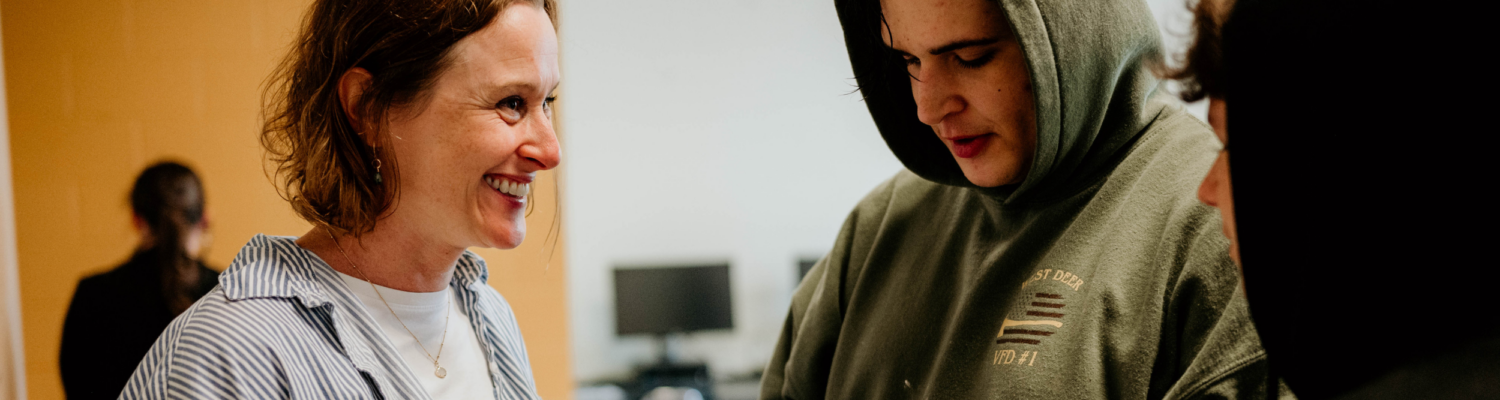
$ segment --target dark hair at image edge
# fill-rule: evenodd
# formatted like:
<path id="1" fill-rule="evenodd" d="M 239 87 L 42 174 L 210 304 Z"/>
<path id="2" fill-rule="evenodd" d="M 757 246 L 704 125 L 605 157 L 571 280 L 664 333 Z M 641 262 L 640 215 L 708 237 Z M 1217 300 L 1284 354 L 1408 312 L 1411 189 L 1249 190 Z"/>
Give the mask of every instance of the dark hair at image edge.
<path id="1" fill-rule="evenodd" d="M 184 244 L 189 231 L 203 220 L 204 212 L 204 195 L 199 177 L 189 168 L 177 162 L 161 161 L 147 168 L 135 180 L 129 198 L 133 214 L 146 225 L 147 244 L 137 251 L 135 257 L 158 269 L 163 297 L 174 315 L 188 308 L 195 299 L 189 292 L 195 282 L 183 282 L 182 273 L 198 268 L 198 260 L 192 258 Z"/>
<path id="2" fill-rule="evenodd" d="M 1193 14 L 1192 41 L 1180 60 L 1181 68 L 1170 68 L 1157 63 L 1153 67 L 1159 75 L 1166 79 L 1176 80 L 1182 84 L 1181 100 L 1193 102 L 1206 98 L 1224 98 L 1226 94 L 1224 71 L 1222 31 L 1236 0 L 1199 0 L 1188 3 Z"/>
<path id="3" fill-rule="evenodd" d="M 421 107 L 434 80 L 449 66 L 453 44 L 488 25 L 506 8 L 517 3 L 533 5 L 546 12 L 556 28 L 556 8 L 554 0 L 452 0 L 420 1 L 318 0 L 311 6 L 295 43 L 268 80 L 263 95 L 264 126 L 259 137 L 268 159 L 268 173 L 282 196 L 300 217 L 312 223 L 358 236 L 373 229 L 377 220 L 391 212 L 399 200 L 399 161 L 381 151 L 391 143 L 384 125 L 391 109 Z M 362 133 L 346 118 L 337 89 L 343 73 L 357 66 L 370 72 L 373 78 L 353 107 L 371 129 Z M 383 183 L 373 181 L 378 161 Z"/>

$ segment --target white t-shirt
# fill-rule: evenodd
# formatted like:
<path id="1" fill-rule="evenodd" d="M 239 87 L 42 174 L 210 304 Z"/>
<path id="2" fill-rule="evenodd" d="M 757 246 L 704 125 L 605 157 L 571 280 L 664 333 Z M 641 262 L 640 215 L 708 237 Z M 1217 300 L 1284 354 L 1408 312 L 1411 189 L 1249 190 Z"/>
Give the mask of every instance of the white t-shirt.
<path id="1" fill-rule="evenodd" d="M 338 274 L 361 302 L 402 356 L 412 372 L 433 399 L 494 399 L 494 391 L 485 355 L 466 315 L 456 306 L 462 302 L 451 288 L 429 293 L 407 292 L 377 285 L 386 302 L 390 305 L 389 311 L 368 282 L 346 274 Z M 443 379 L 436 376 L 436 368 L 428 355 L 439 357 L 439 344 L 443 344 L 439 363 L 447 373 Z M 447 337 L 444 341 L 445 318 L 447 318 Z M 400 315 L 400 322 L 393 316 L 391 310 Z M 410 333 L 402 326 L 401 321 L 410 329 Z M 412 337 L 421 338 L 420 343 Z M 422 349 L 425 344 L 427 353 Z"/>

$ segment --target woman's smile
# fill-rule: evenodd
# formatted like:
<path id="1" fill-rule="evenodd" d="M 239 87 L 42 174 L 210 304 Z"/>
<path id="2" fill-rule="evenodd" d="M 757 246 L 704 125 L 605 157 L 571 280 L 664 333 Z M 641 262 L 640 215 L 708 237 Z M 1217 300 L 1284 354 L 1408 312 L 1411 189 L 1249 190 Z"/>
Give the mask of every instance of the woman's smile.
<path id="1" fill-rule="evenodd" d="M 513 177 L 496 174 L 487 174 L 483 178 L 484 185 L 492 189 L 491 192 L 497 195 L 503 207 L 514 211 L 502 212 L 502 215 L 507 215 L 507 219 L 520 219 L 519 215 L 512 212 L 524 209 L 531 186 L 529 182 L 523 183 Z"/>
<path id="2" fill-rule="evenodd" d="M 530 179 L 525 179 L 524 182 L 519 179 L 495 174 L 484 176 L 485 183 L 495 190 L 509 197 L 523 199 L 530 193 Z"/>

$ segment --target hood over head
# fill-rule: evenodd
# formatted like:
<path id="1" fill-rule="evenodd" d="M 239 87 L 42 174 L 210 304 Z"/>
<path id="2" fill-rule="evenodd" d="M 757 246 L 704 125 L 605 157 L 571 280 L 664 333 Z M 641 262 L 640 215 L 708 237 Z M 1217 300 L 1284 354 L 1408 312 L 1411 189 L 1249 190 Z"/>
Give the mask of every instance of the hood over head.
<path id="1" fill-rule="evenodd" d="M 1043 202 L 1084 189 L 1109 173 L 1163 107 L 1161 103 L 1148 102 L 1159 82 L 1144 62 L 1159 57 L 1160 40 L 1157 28 L 1145 3 L 1139 0 L 1103 0 L 1084 3 L 1052 0 L 998 0 L 1024 52 L 1035 97 L 1037 144 L 1034 160 L 1022 183 L 984 190 L 1008 204 Z M 920 121 L 903 59 L 885 45 L 880 35 L 881 18 L 880 0 L 835 0 L 857 84 L 877 126 L 890 148 L 909 170 L 926 179 L 953 186 L 973 187 L 933 129 Z"/>
<path id="2" fill-rule="evenodd" d="M 1462 31 L 1485 25 L 1465 23 L 1451 8 L 1391 1 L 1239 0 L 1223 29 L 1229 165 L 1246 292 L 1252 316 L 1266 348 L 1270 367 L 1301 399 L 1321 399 L 1346 393 L 1398 370 L 1443 357 L 1473 343 L 1495 343 L 1500 305 L 1492 278 L 1484 278 L 1493 268 L 1495 208 L 1480 189 L 1492 183 L 1494 148 L 1485 145 L 1495 127 L 1482 128 L 1490 106 L 1470 96 L 1495 93 L 1495 79 L 1479 37 Z M 1410 396 L 1388 391 L 1381 398 L 1472 398 L 1476 393 L 1462 381 L 1487 382 L 1490 397 L 1500 385 L 1500 358 L 1492 351 L 1487 365 L 1463 364 L 1454 374 L 1442 373 L 1443 389 Z M 1395 387 L 1419 387 L 1423 380 L 1409 380 Z"/>

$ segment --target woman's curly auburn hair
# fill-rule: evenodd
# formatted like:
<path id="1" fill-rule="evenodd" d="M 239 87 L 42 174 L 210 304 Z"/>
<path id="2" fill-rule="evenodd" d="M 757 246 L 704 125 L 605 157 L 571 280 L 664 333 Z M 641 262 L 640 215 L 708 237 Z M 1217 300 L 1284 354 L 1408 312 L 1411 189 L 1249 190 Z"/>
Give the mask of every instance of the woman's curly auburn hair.
<path id="1" fill-rule="evenodd" d="M 383 127 L 387 113 L 395 107 L 420 106 L 430 85 L 449 65 L 452 47 L 461 39 L 485 27 L 508 6 L 524 2 L 543 9 L 556 27 L 555 0 L 317 0 L 311 7 L 297 41 L 269 79 L 264 93 L 263 110 L 265 118 L 260 140 L 275 170 L 273 179 L 280 194 L 304 220 L 358 236 L 373 229 L 376 221 L 393 210 L 399 196 L 399 163 L 392 157 L 381 155 L 378 149 L 391 143 Z M 346 117 L 339 95 L 338 84 L 344 73 L 354 67 L 364 68 L 373 76 L 354 108 L 364 121 L 373 121 L 374 132 L 359 132 Z M 383 183 L 375 181 L 378 164 Z"/>
<path id="2" fill-rule="evenodd" d="M 1225 94 L 1222 29 L 1234 6 L 1236 0 L 1199 0 L 1191 7 L 1194 17 L 1192 42 L 1181 59 L 1183 67 L 1166 71 L 1162 74 L 1164 78 L 1176 80 L 1182 84 L 1181 98 L 1188 102 L 1198 101 L 1206 97 L 1223 98 Z"/>

